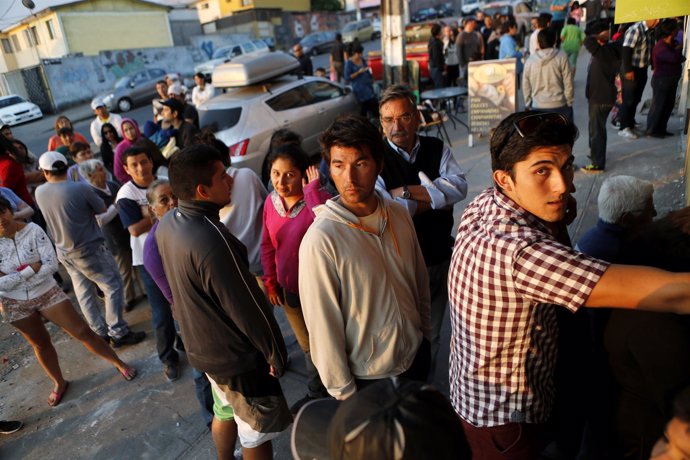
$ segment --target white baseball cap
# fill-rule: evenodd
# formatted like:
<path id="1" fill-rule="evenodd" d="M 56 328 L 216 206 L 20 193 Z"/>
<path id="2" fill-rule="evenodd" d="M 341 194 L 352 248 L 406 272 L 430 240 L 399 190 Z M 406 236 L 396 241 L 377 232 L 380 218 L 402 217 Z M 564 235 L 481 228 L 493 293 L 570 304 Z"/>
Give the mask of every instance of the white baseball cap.
<path id="1" fill-rule="evenodd" d="M 97 97 L 92 100 L 91 105 L 92 110 L 96 110 L 97 108 L 102 106 L 106 106 L 106 105 L 103 99 L 99 97 Z"/>
<path id="2" fill-rule="evenodd" d="M 68 162 L 64 155 L 56 151 L 48 151 L 41 155 L 39 159 L 39 169 L 47 171 L 67 171 Z"/>

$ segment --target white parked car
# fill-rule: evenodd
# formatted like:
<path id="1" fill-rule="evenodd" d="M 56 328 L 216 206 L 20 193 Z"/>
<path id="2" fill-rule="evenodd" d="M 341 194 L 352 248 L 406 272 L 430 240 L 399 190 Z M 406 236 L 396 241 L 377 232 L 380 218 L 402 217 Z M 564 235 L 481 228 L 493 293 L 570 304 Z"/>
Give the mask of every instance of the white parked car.
<path id="1" fill-rule="evenodd" d="M 28 121 L 42 118 L 43 114 L 41 110 L 36 104 L 32 103 L 17 95 L 8 95 L 10 96 L 0 97 L 0 125 L 4 125 L 6 124 L 12 126 Z"/>
<path id="2" fill-rule="evenodd" d="M 202 73 L 209 79 L 215 67 L 241 55 L 263 53 L 270 52 L 269 47 L 264 40 L 257 39 L 220 47 L 214 51 L 211 59 L 195 67 L 195 73 Z"/>
<path id="3" fill-rule="evenodd" d="M 317 155 L 320 151 L 318 138 L 339 114 L 360 112 L 359 104 L 349 88 L 322 78 L 308 76 L 302 78 L 292 75 L 276 75 L 281 68 L 283 73 L 299 66 L 297 60 L 285 53 L 273 52 L 269 55 L 241 58 L 216 69 L 213 77 L 226 92 L 207 101 L 198 108 L 201 127 L 211 127 L 216 137 L 227 145 L 233 166 L 250 168 L 267 181 L 265 159 L 273 132 L 282 128 L 290 129 L 302 136 L 304 150 L 311 155 Z M 248 84 L 241 86 L 243 80 Z"/>

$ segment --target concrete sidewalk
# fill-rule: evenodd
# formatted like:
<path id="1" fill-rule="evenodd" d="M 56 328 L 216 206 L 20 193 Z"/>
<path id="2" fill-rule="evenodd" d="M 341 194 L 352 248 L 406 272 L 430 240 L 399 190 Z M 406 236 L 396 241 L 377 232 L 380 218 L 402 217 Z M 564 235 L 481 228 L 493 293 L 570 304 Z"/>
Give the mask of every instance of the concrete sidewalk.
<path id="1" fill-rule="evenodd" d="M 5 354 L 0 361 L 0 419 L 22 419 L 26 426 L 18 433 L 0 437 L 0 459 L 84 458 L 125 459 L 214 459 L 215 451 L 210 434 L 200 417 L 189 366 L 182 354 L 182 377 L 172 384 L 166 381 L 156 355 L 148 305 L 144 302 L 125 316 L 135 330 L 147 330 L 148 338 L 140 344 L 123 349 L 119 355 L 139 369 L 139 376 L 132 382 L 125 382 L 116 371 L 88 353 L 77 343 L 53 326 L 49 326 L 66 378 L 72 383 L 62 402 L 57 408 L 49 408 L 46 401 L 52 385 L 39 366 L 30 348 L 13 328 L 5 323 L 0 326 L 0 351 Z M 599 186 L 606 177 L 619 174 L 633 175 L 653 181 L 656 187 L 655 202 L 660 216 L 683 205 L 685 140 L 680 135 L 680 118 L 673 117 L 668 128 L 677 135 L 662 140 L 649 138 L 627 140 L 617 136 L 617 130 L 609 125 L 608 170 L 603 174 L 592 177 L 576 171 L 575 178 L 579 208 L 578 217 L 569 229 L 574 242 L 596 222 L 596 200 Z M 456 157 L 466 172 L 469 184 L 469 197 L 455 207 L 456 224 L 464 208 L 471 199 L 491 184 L 490 162 L 487 137 L 476 139 L 474 148 L 467 148 L 467 131 L 461 125 L 455 130 L 448 126 Z M 306 385 L 304 360 L 282 311 L 276 310 L 291 356 L 291 366 L 281 382 L 289 404 L 304 396 Z M 576 81 L 575 119 L 582 132 L 574 150 L 577 165 L 588 164 L 587 112 L 584 85 L 589 54 L 582 50 Z M 443 332 L 443 344 L 435 384 L 448 395 L 447 359 L 450 334 L 447 320 Z M 288 430 L 274 442 L 275 459 L 291 459 Z M 82 107 L 67 111 L 72 120 L 93 115 Z M 647 119 L 639 114 L 637 118 L 643 127 Z M 651 98 L 649 86 L 645 98 Z"/>

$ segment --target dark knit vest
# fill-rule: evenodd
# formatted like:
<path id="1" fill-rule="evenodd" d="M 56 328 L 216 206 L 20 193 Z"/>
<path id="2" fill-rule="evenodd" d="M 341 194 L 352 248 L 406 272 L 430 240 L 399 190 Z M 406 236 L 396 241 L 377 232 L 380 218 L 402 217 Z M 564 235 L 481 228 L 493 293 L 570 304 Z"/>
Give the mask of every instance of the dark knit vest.
<path id="1" fill-rule="evenodd" d="M 384 166 L 381 175 L 388 190 L 400 187 L 404 185 L 420 185 L 419 172 L 424 172 L 432 181 L 438 178 L 443 152 L 443 142 L 435 137 L 419 136 L 420 146 L 414 163 L 410 163 L 391 147 L 388 141 L 384 142 L 387 151 L 384 156 Z M 421 249 L 427 266 L 433 266 L 450 259 L 452 248 L 451 234 L 453 225 L 453 211 L 452 207 L 448 209 L 438 210 L 432 209 L 414 216 L 413 220 Z"/>

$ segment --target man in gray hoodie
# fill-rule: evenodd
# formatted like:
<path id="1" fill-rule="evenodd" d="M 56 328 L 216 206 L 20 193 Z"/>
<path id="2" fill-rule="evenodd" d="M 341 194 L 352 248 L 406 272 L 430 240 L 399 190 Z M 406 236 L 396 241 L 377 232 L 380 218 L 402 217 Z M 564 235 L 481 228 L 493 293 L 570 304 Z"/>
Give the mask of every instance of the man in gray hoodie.
<path id="1" fill-rule="evenodd" d="M 572 108 L 574 97 L 573 80 L 571 71 L 566 54 L 555 47 L 556 37 L 553 29 L 547 28 L 539 31 L 537 38 L 539 49 L 528 58 L 524 67 L 523 84 L 523 89 L 525 108 L 536 110 L 559 113 L 563 115 L 571 121 L 573 120 L 573 113 Z"/>
<path id="2" fill-rule="evenodd" d="M 299 250 L 299 290 L 305 322 L 308 328 L 312 359 L 328 392 L 337 399 L 346 399 L 363 387 L 379 379 L 397 376 L 415 380 L 426 380 L 430 362 L 430 304 L 429 281 L 424 260 L 410 215 L 402 205 L 386 199 L 375 190 L 376 180 L 383 166 L 384 145 L 380 133 L 369 121 L 360 116 L 346 116 L 336 120 L 321 136 L 323 155 L 329 166 L 331 175 L 340 195 L 315 208 L 316 218 L 304 237 Z"/>

